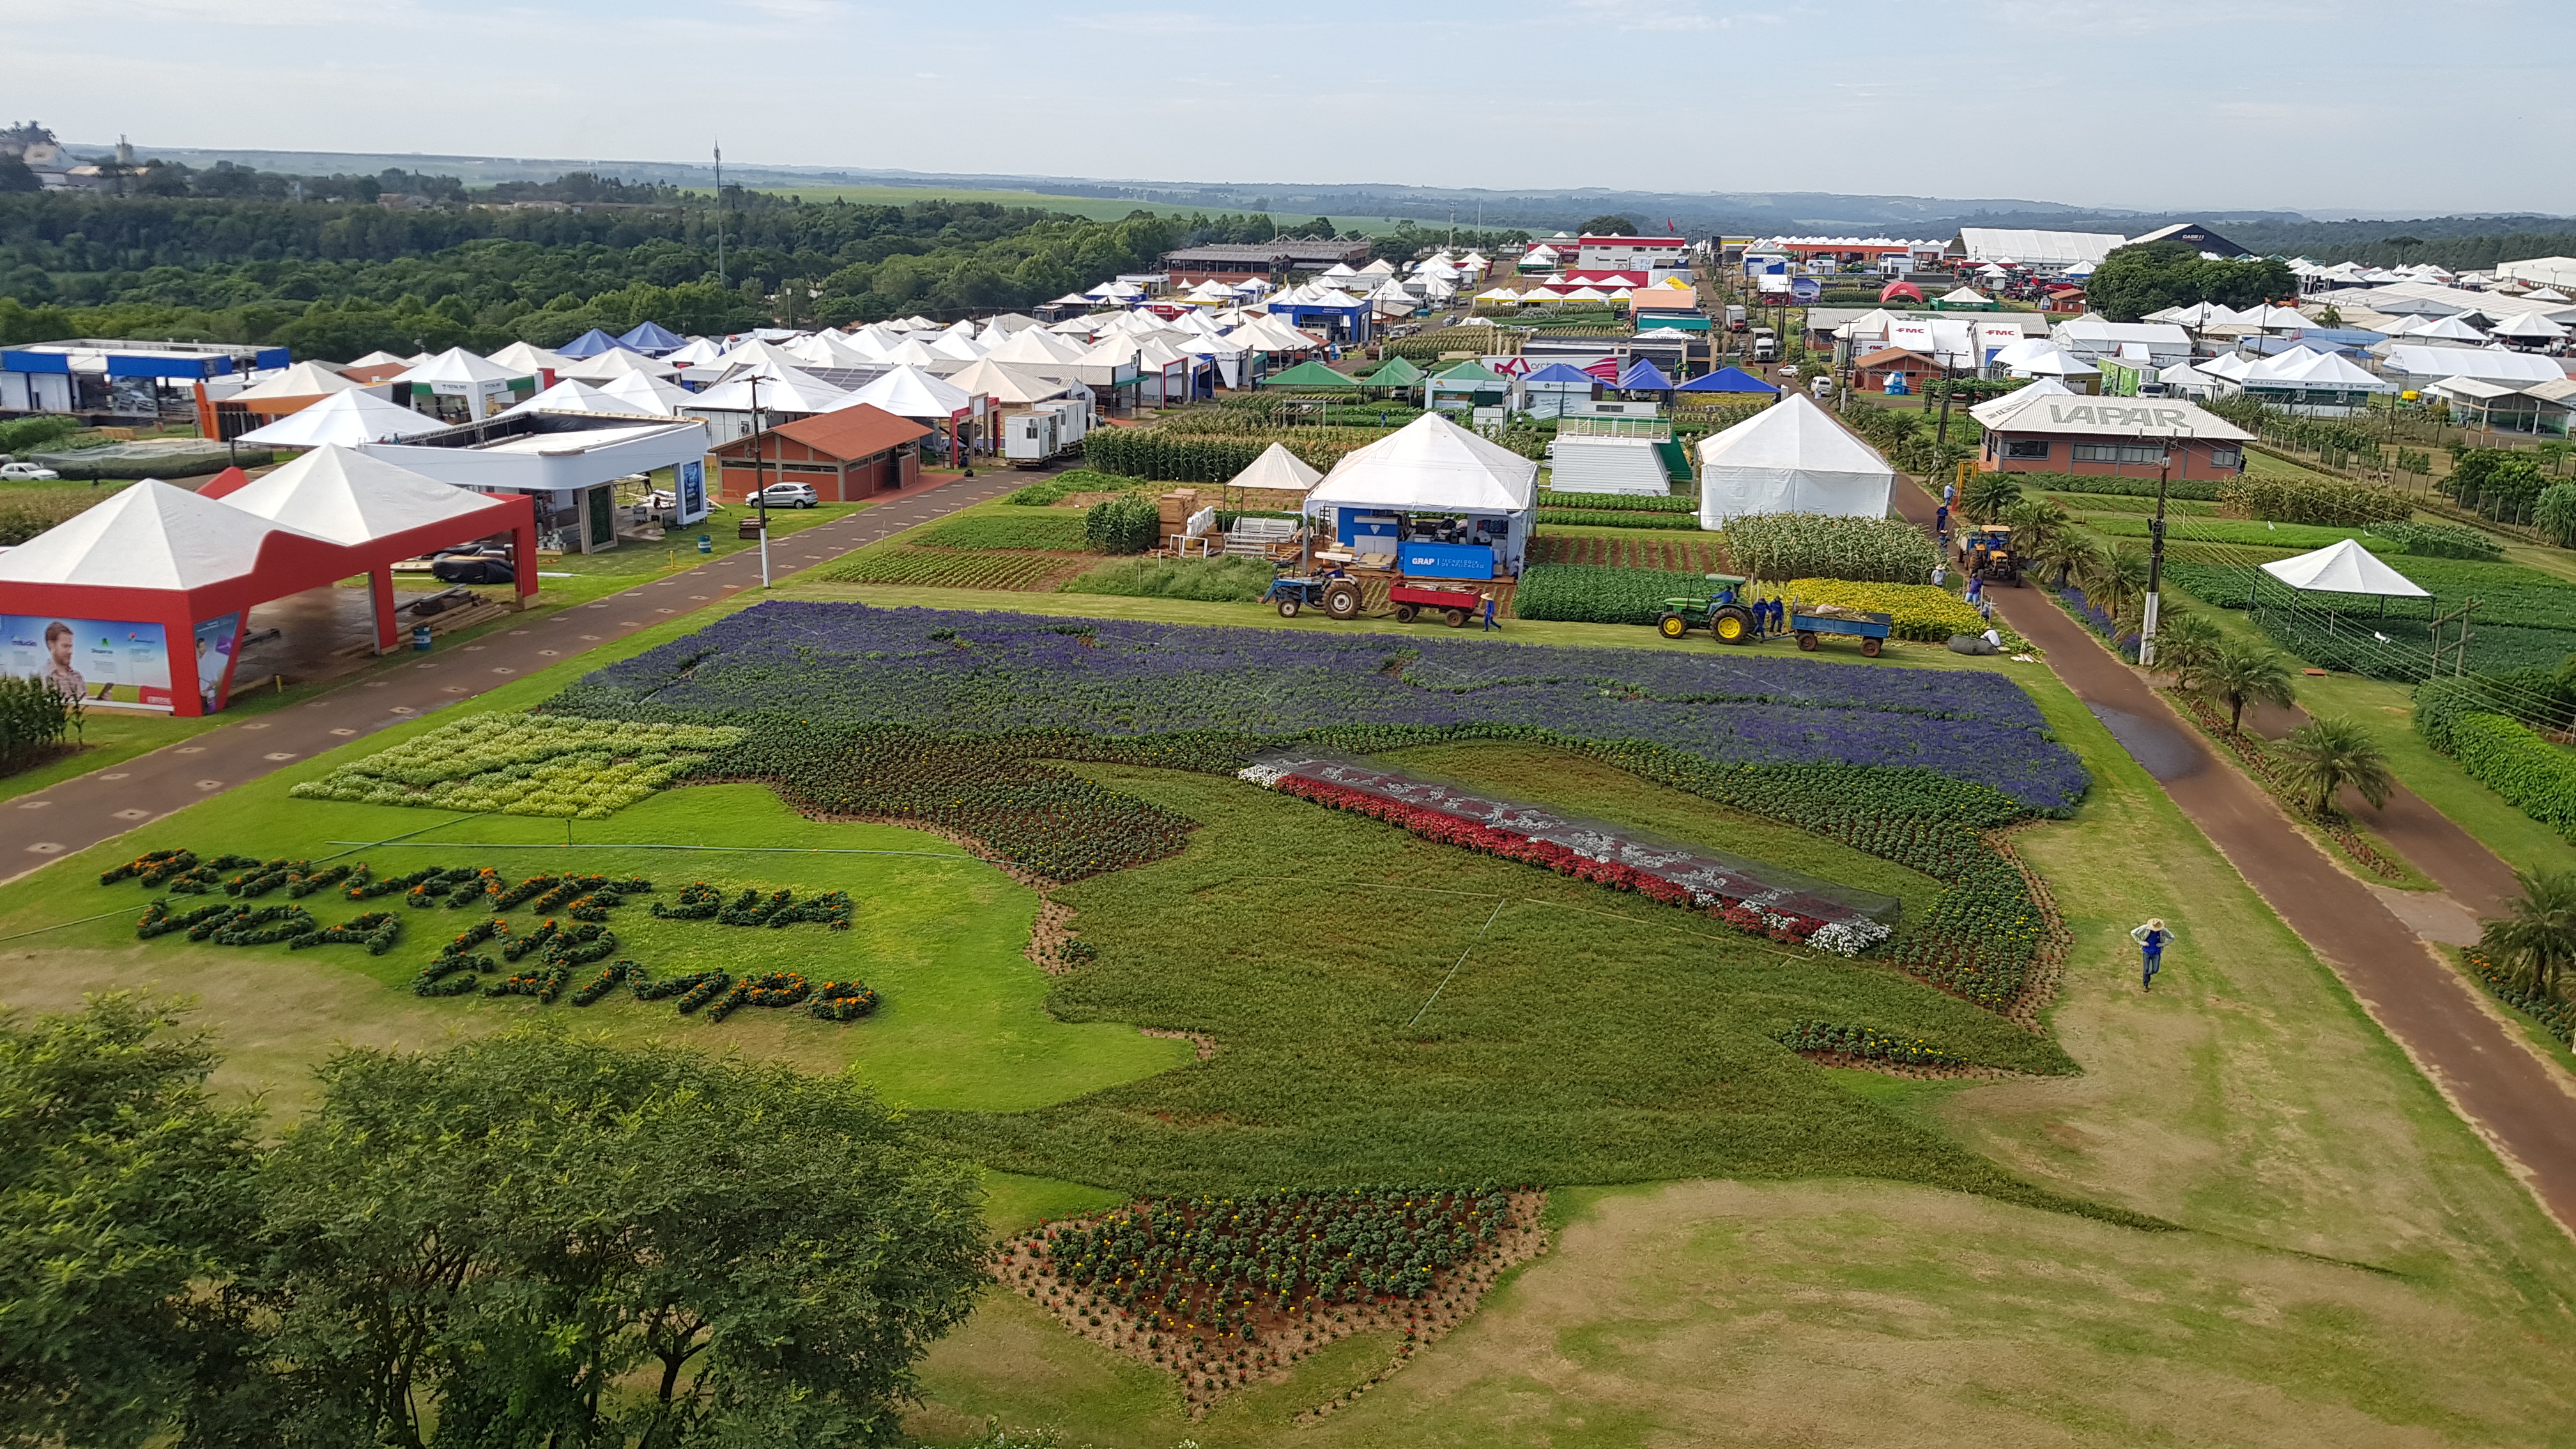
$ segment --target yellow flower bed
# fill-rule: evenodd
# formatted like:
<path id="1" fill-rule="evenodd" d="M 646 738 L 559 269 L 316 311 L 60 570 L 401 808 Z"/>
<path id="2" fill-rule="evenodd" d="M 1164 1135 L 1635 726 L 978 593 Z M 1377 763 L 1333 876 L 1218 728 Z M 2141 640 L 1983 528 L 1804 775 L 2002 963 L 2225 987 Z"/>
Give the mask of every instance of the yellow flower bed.
<path id="1" fill-rule="evenodd" d="M 1894 638 L 1941 644 L 1956 634 L 1981 635 L 1990 624 L 1957 594 L 1928 584 L 1863 583 L 1823 578 L 1795 579 L 1767 593 L 1804 604 L 1827 604 L 1891 614 Z M 1993 624 L 2011 651 L 2025 650 L 2028 643 L 1998 620 Z"/>

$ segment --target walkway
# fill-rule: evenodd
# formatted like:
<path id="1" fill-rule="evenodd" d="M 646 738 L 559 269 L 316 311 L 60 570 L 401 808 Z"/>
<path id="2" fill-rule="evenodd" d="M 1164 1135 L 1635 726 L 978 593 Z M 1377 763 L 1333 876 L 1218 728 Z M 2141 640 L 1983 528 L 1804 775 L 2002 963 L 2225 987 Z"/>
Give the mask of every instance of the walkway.
<path id="1" fill-rule="evenodd" d="M 303 704 L 207 731 L 187 741 L 60 784 L 32 798 L 9 802 L 11 828 L 0 837 L 24 843 L 0 858 L 0 880 L 16 878 L 56 857 L 87 847 L 359 736 L 433 712 L 760 585 L 760 556 L 755 547 L 645 582 L 599 601 L 533 616 L 519 626 L 493 630 L 461 645 L 445 645 L 424 659 L 374 670 Z M 998 469 L 970 478 L 949 478 L 771 542 L 773 584 L 872 542 L 1023 486 L 1031 476 Z"/>
<path id="2" fill-rule="evenodd" d="M 2576 1085 L 2500 1020 L 2467 981 L 2365 884 L 2339 867 L 2285 816 L 2270 796 L 2219 757 L 2140 677 L 2036 587 L 1997 589 L 1991 596 L 2013 628 L 2044 650 L 2053 671 L 2112 731 L 2282 919 L 2333 968 L 2380 1025 L 2568 1230 L 2576 1233 Z M 2373 826 L 2443 885 L 2473 897 L 2493 884 L 2492 854 L 2411 795 L 2424 820 L 2392 806 Z M 1900 512 L 1929 530 L 1933 503 L 1919 488 L 1898 487 Z"/>

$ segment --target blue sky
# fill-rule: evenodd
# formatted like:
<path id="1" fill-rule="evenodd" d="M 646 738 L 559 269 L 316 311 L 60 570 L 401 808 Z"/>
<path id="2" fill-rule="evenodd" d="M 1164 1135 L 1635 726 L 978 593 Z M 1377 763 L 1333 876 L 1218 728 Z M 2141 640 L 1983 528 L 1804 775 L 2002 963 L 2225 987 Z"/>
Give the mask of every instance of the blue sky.
<path id="1" fill-rule="evenodd" d="M 2014 197 L 2145 208 L 2268 207 L 2329 212 L 2576 211 L 2576 78 L 2572 0 L 1889 0 L 1575 0 L 1446 5 L 1309 0 L 1292 6 L 1089 8 L 1015 0 L 890 6 L 830 0 L 583 0 L 540 6 L 428 0 L 88 0 L 74 24 L 32 0 L 0 0 L 9 111 L 86 142 L 126 133 L 147 145 L 677 160 L 701 157 L 719 133 L 729 158 L 770 163 L 1167 179 L 1842 192 Z"/>

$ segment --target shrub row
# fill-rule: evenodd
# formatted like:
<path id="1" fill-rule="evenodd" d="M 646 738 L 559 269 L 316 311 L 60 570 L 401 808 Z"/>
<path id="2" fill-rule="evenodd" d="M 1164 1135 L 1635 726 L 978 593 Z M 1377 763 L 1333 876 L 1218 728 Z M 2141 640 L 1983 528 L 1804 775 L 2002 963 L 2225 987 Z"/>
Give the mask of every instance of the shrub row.
<path id="1" fill-rule="evenodd" d="M 1386 430 L 1362 428 L 1298 428 L 1262 434 L 1220 436 L 1176 434 L 1152 427 L 1107 427 L 1091 432 L 1084 441 L 1087 468 L 1101 473 L 1180 482 L 1226 483 L 1246 469 L 1275 441 L 1309 465 L 1326 472 L 1347 453 L 1388 435 Z"/>
<path id="2" fill-rule="evenodd" d="M 2155 497 L 2159 491 L 2159 479 L 2042 472 L 2014 472 L 2010 476 L 2027 490 L 2061 493 Z M 2217 480 L 2176 480 L 2166 485 L 2165 494 L 2168 498 L 2198 501 L 2217 501 L 2223 484 Z"/>
<path id="3" fill-rule="evenodd" d="M 1765 580 L 1820 578 L 1907 584 L 1927 583 L 1940 558 L 1938 547 L 1920 529 L 1900 519 L 1875 519 L 1806 514 L 1750 514 L 1727 521 L 1724 531 L 1730 556 L 1743 574 Z"/>
<path id="4" fill-rule="evenodd" d="M 2468 711 L 2449 721 L 2445 730 L 2449 751 L 2471 777 L 2488 786 L 2531 818 L 2549 826 L 2567 838 L 2576 839 L 2576 753 L 2546 741 L 2522 723 L 2501 714 Z"/>
<path id="5" fill-rule="evenodd" d="M 2383 486 L 2328 478 L 2296 478 L 2250 474 L 2223 483 L 2218 494 L 2221 505 L 2256 521 L 2351 526 L 2401 522 L 2410 517 L 2414 504 L 2404 493 Z"/>
<path id="6" fill-rule="evenodd" d="M 1698 506 L 1694 499 L 1678 495 L 1600 493 L 1548 490 L 1540 498 L 1541 506 L 1549 508 L 1680 514 L 1695 514 Z"/>
<path id="7" fill-rule="evenodd" d="M 1617 624 L 1650 625 L 1662 614 L 1667 597 L 1706 597 L 1710 586 L 1699 574 L 1577 564 L 1530 565 L 1523 572 L 1513 599 L 1514 614 L 1521 619 Z"/>
<path id="8" fill-rule="evenodd" d="M 1681 512 L 1610 511 L 1556 507 L 1543 507 L 1537 511 L 1537 521 L 1543 525 L 1620 528 L 1696 532 L 1702 527 L 1694 514 Z"/>

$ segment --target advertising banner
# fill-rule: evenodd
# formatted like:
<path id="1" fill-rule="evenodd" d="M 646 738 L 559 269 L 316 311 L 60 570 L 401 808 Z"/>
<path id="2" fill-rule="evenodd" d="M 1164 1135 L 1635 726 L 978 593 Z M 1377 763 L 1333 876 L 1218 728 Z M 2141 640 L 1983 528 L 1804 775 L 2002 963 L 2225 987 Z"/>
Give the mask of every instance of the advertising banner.
<path id="1" fill-rule="evenodd" d="M 225 707 L 232 682 L 244 615 L 238 612 L 198 623 L 193 627 L 197 681 L 203 712 L 211 715 Z"/>
<path id="2" fill-rule="evenodd" d="M 165 631 L 158 623 L 92 620 L 41 615 L 0 615 L 0 673 L 42 679 L 66 695 L 90 702 L 165 712 L 173 709 Z"/>
<path id="3" fill-rule="evenodd" d="M 1934 330 L 1931 323 L 1925 320 L 1894 320 L 1889 324 L 1888 341 L 1890 346 L 1912 350 L 1928 357 L 1936 353 Z"/>

